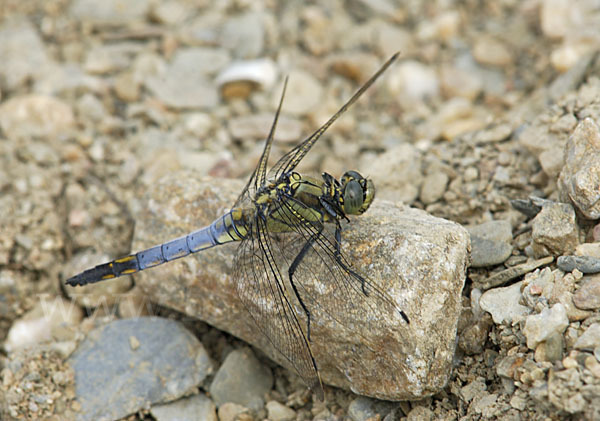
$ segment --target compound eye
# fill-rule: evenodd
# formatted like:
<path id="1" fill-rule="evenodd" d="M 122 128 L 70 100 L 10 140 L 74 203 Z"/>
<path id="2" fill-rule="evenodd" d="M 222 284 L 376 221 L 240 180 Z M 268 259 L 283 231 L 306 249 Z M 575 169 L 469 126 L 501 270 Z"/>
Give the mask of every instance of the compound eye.
<path id="1" fill-rule="evenodd" d="M 363 188 L 360 183 L 356 180 L 350 180 L 345 186 L 343 194 L 344 202 L 343 201 L 344 212 L 347 214 L 357 214 L 363 205 L 364 197 L 364 192 Z"/>
<path id="2" fill-rule="evenodd" d="M 360 174 L 356 171 L 350 170 L 352 171 L 348 171 L 342 176 L 341 181 L 342 185 L 347 183 L 351 181 L 352 180 L 362 180 L 363 178 L 361 174 Z"/>

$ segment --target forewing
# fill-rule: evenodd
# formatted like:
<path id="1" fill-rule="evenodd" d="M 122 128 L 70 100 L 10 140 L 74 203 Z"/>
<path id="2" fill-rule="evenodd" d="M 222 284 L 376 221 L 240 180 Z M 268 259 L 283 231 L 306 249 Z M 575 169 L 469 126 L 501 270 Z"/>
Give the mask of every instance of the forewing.
<path id="1" fill-rule="evenodd" d="M 256 327 L 273 346 L 292 366 L 309 387 L 322 398 L 323 394 L 322 387 L 314 358 L 304 330 L 305 323 L 297 317 L 289 298 L 280 268 L 283 263 L 276 260 L 276 248 L 273 243 L 272 234 L 267 233 L 265 221 L 256 216 L 249 234 L 239 245 L 235 261 L 238 296 L 250 315 Z"/>
<path id="2" fill-rule="evenodd" d="M 326 130 L 359 99 L 362 94 L 376 81 L 398 57 L 399 53 L 395 53 L 367 82 L 365 82 L 358 90 L 331 118 L 312 134 L 301 143 L 284 155 L 269 172 L 269 178 L 278 179 L 283 174 L 291 171 L 295 168 Z"/>
<path id="3" fill-rule="evenodd" d="M 262 153 L 258 163 L 247 183 L 233 206 L 234 208 L 239 206 L 244 202 L 248 203 L 254 196 L 260 187 L 264 185 L 266 181 L 267 168 L 269 155 L 271 149 L 278 120 L 280 114 L 285 93 L 287 87 L 288 77 L 286 76 L 279 104 Z"/>
<path id="4" fill-rule="evenodd" d="M 408 321 L 407 317 L 392 298 L 380 287 L 365 275 L 355 271 L 346 256 L 342 252 L 336 257 L 335 224 L 329 224 L 324 226 L 305 220 L 301 217 L 302 212 L 282 212 L 285 223 L 293 228 L 293 232 L 285 236 L 285 244 L 278 247 L 278 252 L 282 253 L 282 260 L 293 261 L 306 241 L 312 241 L 312 246 L 298 265 L 293 276 L 293 281 L 296 285 L 300 295 L 313 317 L 328 317 L 361 336 L 367 346 L 371 342 L 366 336 L 385 321 Z M 293 202 L 295 209 L 307 206 L 291 197 L 281 203 L 285 206 L 290 206 Z"/>

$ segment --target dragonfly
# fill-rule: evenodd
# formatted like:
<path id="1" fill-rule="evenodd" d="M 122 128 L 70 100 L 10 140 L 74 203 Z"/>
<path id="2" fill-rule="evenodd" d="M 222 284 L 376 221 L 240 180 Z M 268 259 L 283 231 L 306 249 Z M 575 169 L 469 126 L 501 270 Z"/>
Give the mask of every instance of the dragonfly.
<path id="1" fill-rule="evenodd" d="M 281 96 L 261 157 L 246 185 L 230 210 L 207 226 L 159 245 L 94 267 L 67 279 L 66 285 L 81 286 L 135 273 L 221 244 L 239 242 L 234 259 L 234 276 L 237 295 L 250 315 L 254 325 L 322 401 L 324 396 L 323 385 L 311 344 L 311 325 L 315 313 L 326 315 L 343 325 L 342 314 L 349 320 L 374 320 L 380 312 L 395 312 L 407 325 L 410 320 L 385 291 L 365 275 L 353 269 L 349 259 L 341 249 L 343 221 L 349 222 L 348 215 L 361 215 L 369 208 L 375 197 L 375 188 L 372 180 L 353 170 L 345 172 L 339 180 L 325 172 L 318 178 L 300 174 L 294 169 L 326 131 L 389 67 L 399 57 L 397 52 L 383 64 L 332 117 L 313 133 L 284 155 L 268 170 L 268 160 L 283 102 L 287 83 L 285 79 Z M 327 280 L 330 299 L 324 301 L 308 286 L 318 280 Z"/>

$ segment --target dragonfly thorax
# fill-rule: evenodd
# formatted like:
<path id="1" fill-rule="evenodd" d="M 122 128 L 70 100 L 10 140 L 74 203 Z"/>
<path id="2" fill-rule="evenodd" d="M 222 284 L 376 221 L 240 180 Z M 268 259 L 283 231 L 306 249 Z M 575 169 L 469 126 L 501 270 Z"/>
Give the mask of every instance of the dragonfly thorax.
<path id="1" fill-rule="evenodd" d="M 255 196 L 254 203 L 257 205 L 263 205 L 268 204 L 276 200 L 281 199 L 282 196 L 289 195 L 293 195 L 293 191 L 296 189 L 298 184 L 302 182 L 302 176 L 295 172 L 291 172 L 282 175 L 279 179 L 266 183 L 265 185 L 259 188 Z"/>

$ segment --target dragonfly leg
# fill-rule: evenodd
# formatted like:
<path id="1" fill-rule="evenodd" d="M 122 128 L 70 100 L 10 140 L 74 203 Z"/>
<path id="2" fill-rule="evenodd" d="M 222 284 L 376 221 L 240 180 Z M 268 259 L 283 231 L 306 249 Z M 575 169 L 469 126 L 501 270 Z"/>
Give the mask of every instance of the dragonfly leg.
<path id="1" fill-rule="evenodd" d="M 341 226 L 338 220 L 335 232 L 335 250 L 334 254 L 337 262 L 341 267 L 355 278 L 359 280 L 361 284 L 362 291 L 365 296 L 369 296 L 369 293 L 366 288 L 367 284 L 366 280 L 358 273 L 354 271 L 345 264 L 341 256 Z M 408 317 L 403 310 L 398 309 L 398 312 L 408 325 L 410 323 Z"/>
<path id="2" fill-rule="evenodd" d="M 293 276 L 298 266 L 311 248 L 318 237 L 322 232 L 323 228 L 324 227 L 320 226 L 319 231 L 311 236 L 309 240 L 305 243 L 302 249 L 295 258 L 288 270 L 289 281 L 291 285 L 295 295 L 304 311 L 306 315 L 307 319 L 307 338 L 310 342 L 310 322 L 311 316 L 309 311 L 302 299 L 293 280 Z"/>
<path id="3" fill-rule="evenodd" d="M 337 262 L 345 271 L 360 281 L 362 291 L 365 296 L 369 296 L 369 293 L 366 288 L 366 281 L 360 274 L 356 272 L 346 265 L 342 258 L 341 251 L 341 226 L 339 220 L 336 221 L 335 240 L 335 250 L 334 254 Z"/>

